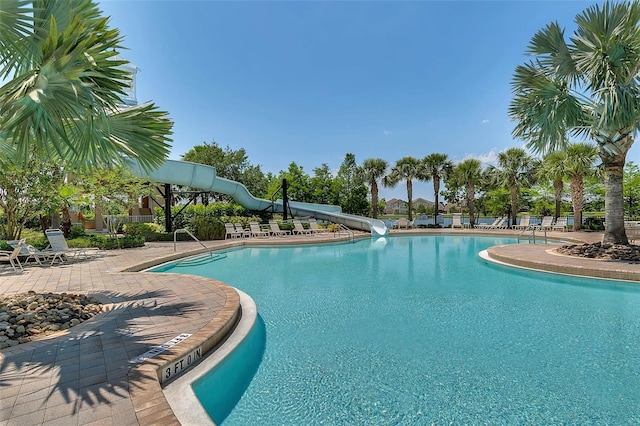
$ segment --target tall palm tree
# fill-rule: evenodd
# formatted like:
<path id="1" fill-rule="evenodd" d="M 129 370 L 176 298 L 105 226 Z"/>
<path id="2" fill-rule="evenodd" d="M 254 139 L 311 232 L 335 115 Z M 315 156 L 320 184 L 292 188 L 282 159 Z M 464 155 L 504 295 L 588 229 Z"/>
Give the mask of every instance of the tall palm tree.
<path id="1" fill-rule="evenodd" d="M 640 3 L 632 1 L 591 6 L 576 16 L 577 28 L 568 40 L 557 22 L 549 24 L 534 35 L 527 50 L 534 58 L 525 64 L 517 67 L 512 80 L 513 98 L 509 110 L 510 117 L 517 122 L 513 134 L 526 140 L 529 147 L 539 153 L 567 148 L 569 134 L 590 138 L 595 141 L 605 174 L 605 212 L 606 226 L 603 241 L 608 243 L 629 244 L 624 228 L 623 170 L 627 153 L 634 141 L 633 137 L 640 124 L 640 82 L 638 78 L 640 69 Z"/>
<path id="2" fill-rule="evenodd" d="M 466 200 L 469 211 L 469 219 L 470 227 L 473 228 L 475 224 L 475 186 L 479 184 L 483 181 L 483 173 L 481 163 L 478 159 L 467 159 L 455 166 L 452 172 L 451 176 L 456 182 L 465 186 Z"/>
<path id="3" fill-rule="evenodd" d="M 159 110 L 151 103 L 125 108 L 124 98 L 133 80 L 128 62 L 118 58 L 122 38 L 117 29 L 108 28 L 108 20 L 93 1 L 41 0 L 26 1 L 2 0 L 0 11 L 0 83 L 0 149 L 0 157 L 24 163 L 32 151 L 44 152 L 50 157 L 62 159 L 67 165 L 82 168 L 105 166 L 124 162 L 123 157 L 134 157 L 146 168 L 160 165 L 169 152 L 172 123 L 165 112 Z"/>
<path id="4" fill-rule="evenodd" d="M 517 199 L 520 188 L 530 186 L 535 182 L 535 172 L 538 162 L 523 149 L 519 148 L 510 148 L 498 154 L 498 167 L 492 166 L 488 172 L 495 185 L 509 190 L 510 196 L 511 217 L 512 225 L 515 224 L 517 213 Z"/>
<path id="5" fill-rule="evenodd" d="M 453 168 L 453 163 L 448 158 L 447 154 L 433 153 L 423 159 L 423 164 L 426 170 L 424 175 L 432 180 L 433 184 L 435 202 L 434 217 L 434 223 L 438 224 L 437 217 L 439 213 L 439 195 L 441 179 L 447 179 Z"/>
<path id="6" fill-rule="evenodd" d="M 577 231 L 581 229 L 583 208 L 584 204 L 584 176 L 593 175 L 596 171 L 594 164 L 598 156 L 597 148 L 594 145 L 585 143 L 573 143 L 568 145 L 566 153 L 566 158 L 564 163 L 566 175 L 570 178 L 570 188 L 573 207 L 574 221 L 573 229 Z"/>
<path id="7" fill-rule="evenodd" d="M 552 151 L 544 156 L 537 171 L 537 179 L 551 180 L 553 185 L 555 196 L 555 218 L 557 219 L 561 214 L 561 206 L 564 189 L 564 178 L 566 175 L 564 167 L 567 156 L 566 151 Z"/>
<path id="8" fill-rule="evenodd" d="M 417 159 L 409 156 L 399 159 L 395 164 L 388 175 L 383 178 L 383 185 L 387 187 L 392 187 L 404 179 L 406 183 L 408 202 L 408 219 L 413 221 L 412 210 L 412 190 L 413 180 L 425 180 L 426 178 L 421 162 Z"/>
<path id="9" fill-rule="evenodd" d="M 378 218 L 378 181 L 384 177 L 387 171 L 388 163 L 382 159 L 370 158 L 363 161 L 362 170 L 364 180 L 369 184 L 371 193 L 371 198 L 372 218 Z"/>

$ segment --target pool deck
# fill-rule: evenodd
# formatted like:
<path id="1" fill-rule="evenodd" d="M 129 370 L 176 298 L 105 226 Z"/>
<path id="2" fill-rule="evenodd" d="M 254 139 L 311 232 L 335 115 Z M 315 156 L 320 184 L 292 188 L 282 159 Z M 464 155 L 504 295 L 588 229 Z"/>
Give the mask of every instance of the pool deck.
<path id="1" fill-rule="evenodd" d="M 219 281 L 186 275 L 136 272 L 171 259 L 202 252 L 202 247 L 194 242 L 179 242 L 174 252 L 174 243 L 148 243 L 143 248 L 104 251 L 89 259 L 51 267 L 28 266 L 22 274 L 14 273 L 7 268 L 0 270 L 0 294 L 35 292 L 62 292 L 90 294 L 107 305 L 104 313 L 69 330 L 41 339 L 0 350 L 0 425 L 173 425 L 179 423 L 164 394 L 157 373 L 200 347 L 214 348 L 234 326 L 239 316 L 240 300 L 237 292 Z M 640 281 L 640 264 L 577 258 L 554 254 L 551 250 L 559 244 L 520 244 L 491 247 L 487 252 L 492 259 L 516 266 L 570 274 Z M 273 245 L 312 243 L 338 240 L 331 234 L 311 236 L 277 237 L 205 242 L 208 248 L 217 249 L 243 245 Z M 518 235 L 513 231 L 444 230 L 392 230 L 392 235 L 425 234 Z M 575 242 L 596 242 L 602 239 L 602 233 L 586 232 L 550 232 L 547 237 Z M 141 362 L 139 357 L 148 351 L 186 333 L 191 336 L 160 353 Z"/>

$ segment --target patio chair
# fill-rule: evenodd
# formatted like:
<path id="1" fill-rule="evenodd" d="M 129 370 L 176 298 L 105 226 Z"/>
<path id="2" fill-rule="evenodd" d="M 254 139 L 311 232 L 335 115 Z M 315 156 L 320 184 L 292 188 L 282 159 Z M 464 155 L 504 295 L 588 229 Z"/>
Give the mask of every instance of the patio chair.
<path id="1" fill-rule="evenodd" d="M 69 247 L 63 233 L 60 229 L 48 229 L 44 231 L 49 243 L 49 248 L 45 251 L 50 251 L 52 255 L 52 260 L 51 264 L 53 265 L 57 257 L 61 262 L 64 260 L 62 256 L 68 256 L 71 260 L 75 259 L 79 256 L 88 257 L 86 249 L 82 248 L 69 248 Z"/>
<path id="2" fill-rule="evenodd" d="M 4 260 L 9 261 L 14 271 L 18 271 L 16 267 L 16 262 L 22 272 L 23 268 L 18 256 L 19 256 L 22 249 L 23 244 L 25 244 L 26 239 L 20 239 L 16 247 L 11 251 L 0 250 L 0 260 Z"/>
<path id="3" fill-rule="evenodd" d="M 563 232 L 567 231 L 568 229 L 568 218 L 564 217 L 560 217 L 555 221 L 557 222 L 551 226 L 552 230 L 559 230 Z"/>
<path id="4" fill-rule="evenodd" d="M 22 262 L 27 263 L 31 258 L 40 265 L 42 265 L 41 259 L 45 261 L 53 255 L 54 255 L 52 251 L 42 251 L 29 244 L 25 243 L 21 245 L 21 250 L 18 256 L 24 258 Z M 14 249 L 17 248 L 22 240 L 10 240 L 6 243 Z"/>
<path id="5" fill-rule="evenodd" d="M 302 224 L 299 220 L 293 220 L 294 228 L 294 234 L 301 235 L 308 235 L 310 236 L 316 234 L 310 229 L 305 229 Z"/>
<path id="6" fill-rule="evenodd" d="M 282 236 L 291 235 L 291 231 L 285 230 L 281 230 L 279 227 L 278 223 L 274 221 L 269 221 L 270 231 L 271 235 L 276 236 Z"/>
<path id="7" fill-rule="evenodd" d="M 493 223 L 489 224 L 483 223 L 479 223 L 475 225 L 475 228 L 484 229 L 492 229 L 496 227 L 503 219 L 501 216 L 500 218 L 496 218 Z"/>
<path id="8" fill-rule="evenodd" d="M 464 228 L 464 226 L 461 221 L 461 215 L 457 214 L 454 214 L 452 218 L 452 223 L 451 227 L 454 228 Z"/>
<path id="9" fill-rule="evenodd" d="M 227 223 L 225 223 L 225 241 L 228 237 L 231 238 L 238 238 L 242 237 L 243 233 L 237 232 L 233 224 Z"/>
<path id="10" fill-rule="evenodd" d="M 530 225 L 530 217 L 528 214 L 527 216 L 523 216 L 520 220 L 519 224 L 513 224 L 511 228 L 515 230 L 523 230 L 527 229 Z"/>
<path id="11" fill-rule="evenodd" d="M 316 233 L 324 233 L 328 232 L 326 228 L 321 228 L 319 227 L 317 222 L 316 219 L 312 218 L 310 218 L 309 221 L 309 225 L 311 230 L 312 230 Z"/>
<path id="12" fill-rule="evenodd" d="M 412 228 L 412 221 L 410 221 L 407 219 L 401 218 L 400 220 L 399 218 L 397 225 L 398 229 L 407 229 Z"/>
<path id="13" fill-rule="evenodd" d="M 269 232 L 261 230 L 260 226 L 258 222 L 250 222 L 250 236 L 253 237 L 269 237 Z"/>
<path id="14" fill-rule="evenodd" d="M 251 236 L 251 232 L 249 229 L 245 229 L 241 224 L 235 224 L 235 229 L 240 235 L 240 237 L 247 237 L 247 238 Z"/>
<path id="15" fill-rule="evenodd" d="M 552 230 L 552 228 L 554 224 L 554 220 L 553 216 L 544 216 L 541 223 L 534 228 L 541 230 Z"/>

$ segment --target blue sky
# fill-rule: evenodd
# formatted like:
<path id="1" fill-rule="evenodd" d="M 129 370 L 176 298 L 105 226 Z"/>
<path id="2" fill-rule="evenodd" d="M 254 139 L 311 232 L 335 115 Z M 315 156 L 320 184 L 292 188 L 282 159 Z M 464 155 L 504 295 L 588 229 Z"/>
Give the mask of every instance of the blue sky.
<path id="1" fill-rule="evenodd" d="M 535 32 L 554 20 L 571 32 L 575 15 L 594 3 L 579 1 L 268 1 L 166 1 L 102 0 L 100 6 L 112 26 L 120 29 L 127 49 L 121 54 L 140 69 L 137 80 L 137 97 L 140 102 L 152 100 L 175 121 L 171 159 L 177 159 L 194 146 L 215 140 L 220 146 L 246 150 L 252 164 L 260 165 L 263 171 L 277 173 L 294 161 L 312 176 L 314 168 L 326 163 L 335 171 L 349 151 L 360 164 L 367 158 L 383 158 L 391 165 L 404 156 L 422 158 L 434 152 L 446 153 L 455 163 L 473 156 L 488 164 L 504 149 L 524 144 L 510 135 L 514 125 L 506 114 L 511 97 L 510 82 L 515 67 L 526 60 L 525 49 Z M 414 183 L 414 196 L 433 200 L 432 183 Z M 401 183 L 394 189 L 381 189 L 382 197 L 406 199 L 406 187 Z M 627 159 L 638 163 L 638 148 L 633 146 Z"/>

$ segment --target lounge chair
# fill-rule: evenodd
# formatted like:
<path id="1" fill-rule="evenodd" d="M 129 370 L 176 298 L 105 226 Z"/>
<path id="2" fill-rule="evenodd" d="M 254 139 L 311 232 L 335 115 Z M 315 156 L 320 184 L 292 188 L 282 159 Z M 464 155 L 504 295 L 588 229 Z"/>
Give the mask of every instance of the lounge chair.
<path id="1" fill-rule="evenodd" d="M 321 228 L 319 227 L 317 222 L 315 219 L 311 218 L 310 220 L 309 218 L 309 223 L 310 229 L 314 231 L 316 233 L 323 233 L 327 232 L 327 229 L 325 228 Z"/>
<path id="2" fill-rule="evenodd" d="M 461 215 L 457 214 L 454 214 L 452 218 L 452 223 L 451 227 L 454 228 L 464 228 L 464 226 L 461 221 Z"/>
<path id="3" fill-rule="evenodd" d="M 281 230 L 279 227 L 278 223 L 274 221 L 269 221 L 270 231 L 271 235 L 274 236 L 282 236 L 291 235 L 291 231 L 285 230 Z"/>
<path id="4" fill-rule="evenodd" d="M 19 256 L 22 249 L 23 244 L 25 244 L 26 239 L 20 239 L 16 247 L 11 251 L 0 250 L 0 260 L 4 260 L 9 261 L 13 269 L 17 272 L 16 263 L 22 272 L 23 268 L 18 256 Z"/>
<path id="5" fill-rule="evenodd" d="M 554 225 L 551 226 L 552 230 L 559 230 L 563 232 L 567 231 L 568 229 L 568 222 L 567 224 L 568 219 L 565 217 L 559 217 Z"/>
<path id="6" fill-rule="evenodd" d="M 45 251 L 51 251 L 52 259 L 52 266 L 56 258 L 63 262 L 63 256 L 67 256 L 71 259 L 75 259 L 79 256 L 88 257 L 86 249 L 82 248 L 69 248 L 69 247 L 63 233 L 60 229 L 48 229 L 44 231 L 49 241 L 49 248 Z"/>
<path id="7" fill-rule="evenodd" d="M 19 256 L 24 258 L 22 262 L 27 263 L 31 258 L 40 265 L 42 265 L 41 259 L 46 261 L 48 259 L 52 256 L 54 256 L 54 252 L 50 251 L 44 251 L 40 250 L 29 244 L 25 243 L 22 244 L 21 249 Z M 22 240 L 10 240 L 6 243 L 15 250 L 18 246 Z"/>
<path id="8" fill-rule="evenodd" d="M 295 219 L 293 220 L 294 228 L 294 234 L 301 235 L 301 234 L 306 235 L 314 235 L 315 233 L 313 230 L 309 229 L 305 229 L 300 221 Z"/>
<path id="9" fill-rule="evenodd" d="M 408 219 L 399 219 L 397 225 L 398 229 L 408 229 L 413 227 L 413 221 L 409 221 Z"/>
<path id="10" fill-rule="evenodd" d="M 227 223 L 225 223 L 225 239 L 230 238 L 238 238 L 242 237 L 243 233 L 237 232 L 233 224 Z"/>
<path id="11" fill-rule="evenodd" d="M 512 229 L 517 230 L 523 230 L 527 229 L 530 225 L 530 216 L 526 215 L 528 216 L 523 216 L 520 220 L 519 224 L 515 224 L 511 226 Z"/>
<path id="12" fill-rule="evenodd" d="M 552 230 L 552 228 L 554 224 L 554 220 L 553 216 L 544 216 L 542 220 L 541 224 L 535 226 L 536 229 L 541 230 Z"/>
<path id="13" fill-rule="evenodd" d="M 258 222 L 250 222 L 250 236 L 253 237 L 269 237 L 269 233 L 270 232 L 261 230 L 260 226 Z"/>
<path id="14" fill-rule="evenodd" d="M 492 224 L 480 223 L 475 225 L 475 228 L 484 229 L 494 229 L 503 219 L 501 216 L 500 218 L 496 218 Z"/>
<path id="15" fill-rule="evenodd" d="M 247 238 L 251 236 L 251 232 L 249 229 L 245 229 L 241 224 L 235 224 L 235 231 L 239 233 L 240 237 L 247 237 Z"/>

